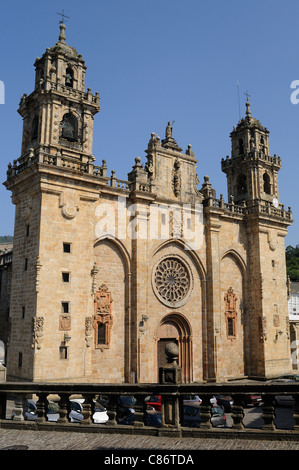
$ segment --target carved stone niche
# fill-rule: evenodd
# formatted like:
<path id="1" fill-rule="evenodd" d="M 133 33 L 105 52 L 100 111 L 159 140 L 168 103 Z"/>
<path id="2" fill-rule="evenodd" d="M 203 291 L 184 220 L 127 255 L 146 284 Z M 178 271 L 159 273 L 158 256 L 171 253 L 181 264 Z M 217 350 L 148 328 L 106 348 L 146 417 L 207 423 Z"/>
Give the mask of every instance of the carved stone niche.
<path id="1" fill-rule="evenodd" d="M 95 331 L 95 348 L 102 350 L 106 348 L 109 348 L 111 339 L 111 331 L 113 323 L 112 310 L 112 299 L 111 292 L 108 291 L 108 287 L 103 283 L 98 290 L 95 295 L 94 306 L 93 327 Z"/>
<path id="2" fill-rule="evenodd" d="M 237 308 L 237 297 L 232 288 L 231 286 L 226 293 L 224 297 L 225 305 L 225 312 L 226 328 L 227 338 L 231 339 L 236 337 L 236 330 Z"/>

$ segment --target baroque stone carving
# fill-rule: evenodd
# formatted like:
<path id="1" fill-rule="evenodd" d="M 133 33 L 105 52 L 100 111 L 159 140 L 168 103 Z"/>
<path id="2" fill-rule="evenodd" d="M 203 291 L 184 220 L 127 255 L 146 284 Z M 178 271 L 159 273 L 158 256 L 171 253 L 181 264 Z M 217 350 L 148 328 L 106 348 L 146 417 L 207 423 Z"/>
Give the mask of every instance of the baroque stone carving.
<path id="1" fill-rule="evenodd" d="M 32 348 L 34 348 L 36 343 L 37 349 L 41 349 L 41 342 L 43 335 L 44 318 L 40 316 L 41 317 L 33 317 L 32 328 L 33 329 L 32 336 Z"/>
<path id="2" fill-rule="evenodd" d="M 176 197 L 180 197 L 179 196 L 181 192 L 181 180 L 180 169 L 181 165 L 179 159 L 177 158 L 174 164 L 173 175 L 173 190 Z"/>
<path id="3" fill-rule="evenodd" d="M 227 337 L 231 338 L 236 336 L 236 328 L 237 306 L 237 297 L 235 293 L 234 292 L 232 287 L 230 287 L 226 293 L 224 297 L 225 305 L 225 311 L 226 327 Z"/>
<path id="4" fill-rule="evenodd" d="M 95 332 L 95 348 L 102 348 L 109 347 L 111 338 L 111 329 L 113 324 L 112 309 L 112 301 L 111 292 L 108 291 L 108 287 L 103 283 L 98 290 L 95 295 L 94 306 L 94 310 L 93 325 Z"/>
<path id="5" fill-rule="evenodd" d="M 42 266 L 40 262 L 40 258 L 41 257 L 37 256 L 35 267 L 36 267 L 36 291 L 38 294 L 39 290 L 39 278 L 40 270 Z"/>
<path id="6" fill-rule="evenodd" d="M 96 291 L 96 281 L 97 275 L 99 271 L 97 267 L 96 263 L 95 261 L 93 267 L 91 271 L 92 281 L 92 295 L 95 295 Z"/>
<path id="7" fill-rule="evenodd" d="M 154 278 L 154 282 L 155 290 L 159 298 L 165 303 L 171 306 L 178 303 L 180 304 L 185 299 L 189 292 L 191 284 L 190 273 L 187 267 L 179 258 L 173 257 L 167 257 L 161 261 L 155 269 Z"/>
<path id="8" fill-rule="evenodd" d="M 62 331 L 70 331 L 71 329 L 71 316 L 69 315 L 60 315 L 59 320 L 59 330 Z"/>
<path id="9" fill-rule="evenodd" d="M 225 311 L 228 312 L 236 312 L 236 305 L 237 297 L 232 288 L 233 287 L 230 287 L 225 295 L 224 299 L 225 301 Z"/>
<path id="10" fill-rule="evenodd" d="M 263 318 L 259 318 L 259 324 L 260 336 L 260 340 L 263 341 L 267 340 L 267 320 L 265 316 L 261 317 Z"/>
<path id="11" fill-rule="evenodd" d="M 79 210 L 79 207 L 76 201 L 69 201 L 67 200 L 67 196 L 63 193 L 61 193 L 59 199 L 59 205 L 63 217 L 70 220 L 74 218 Z"/>
<path id="12" fill-rule="evenodd" d="M 86 317 L 85 320 L 85 335 L 86 347 L 90 347 L 91 345 L 91 341 L 93 324 L 92 317 Z"/>

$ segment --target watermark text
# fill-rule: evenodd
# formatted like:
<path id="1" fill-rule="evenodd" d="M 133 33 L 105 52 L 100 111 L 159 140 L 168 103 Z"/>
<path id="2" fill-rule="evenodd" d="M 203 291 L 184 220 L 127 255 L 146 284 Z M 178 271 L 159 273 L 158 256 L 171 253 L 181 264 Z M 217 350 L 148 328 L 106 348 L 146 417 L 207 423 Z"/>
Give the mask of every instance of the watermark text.
<path id="1" fill-rule="evenodd" d="M 0 104 L 5 104 L 5 87 L 4 82 L 0 80 Z"/>
<path id="2" fill-rule="evenodd" d="M 147 206 L 137 203 L 127 206 L 127 202 L 125 197 L 119 197 L 116 203 L 101 203 L 97 206 L 95 214 L 96 218 L 95 233 L 96 238 L 107 236 L 117 237 L 120 240 L 130 239 L 133 240 L 159 240 L 180 239 L 184 241 L 184 250 L 197 250 L 201 248 L 203 241 L 203 208 L 201 204 L 154 204 Z"/>

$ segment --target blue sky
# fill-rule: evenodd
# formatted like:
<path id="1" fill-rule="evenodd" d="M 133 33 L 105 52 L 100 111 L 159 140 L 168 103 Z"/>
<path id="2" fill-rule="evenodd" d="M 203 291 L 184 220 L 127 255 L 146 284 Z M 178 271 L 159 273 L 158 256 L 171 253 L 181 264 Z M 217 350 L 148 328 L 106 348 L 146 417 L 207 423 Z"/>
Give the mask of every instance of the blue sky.
<path id="1" fill-rule="evenodd" d="M 106 158 L 109 173 L 115 169 L 117 178 L 126 179 L 137 155 L 145 162 L 145 150 L 152 131 L 163 137 L 168 120 L 174 121 L 173 130 L 174 137 L 184 151 L 190 143 L 198 161 L 197 167 L 200 183 L 207 174 L 219 197 L 222 192 L 227 200 L 226 177 L 221 171 L 221 158 L 230 155 L 230 133 L 239 120 L 238 87 L 240 92 L 241 114 L 245 113 L 246 89 L 251 96 L 251 111 L 270 131 L 270 153 L 281 156 L 282 168 L 279 173 L 280 202 L 291 207 L 295 221 L 286 240 L 286 245 L 299 245 L 299 106 L 291 103 L 291 82 L 299 79 L 299 2 L 294 0 L 275 1 L 271 0 L 219 0 L 213 1 L 191 0 L 71 0 L 44 2 L 33 0 L 1 0 L 1 58 L 0 79 L 5 85 L 5 104 L 0 104 L 0 165 L 1 183 L 6 179 L 7 164 L 20 156 L 22 129 L 22 119 L 17 112 L 19 101 L 23 93 L 31 94 L 34 84 L 34 61 L 57 42 L 59 34 L 59 13 L 63 9 L 70 18 L 66 23 L 67 44 L 74 46 L 83 57 L 87 66 L 86 86 L 100 93 L 102 111 L 95 117 L 93 151 L 98 165 Z M 9 191 L 1 184 L 0 193 L 1 216 L 0 221 L 0 235 L 13 234 L 14 210 Z"/>

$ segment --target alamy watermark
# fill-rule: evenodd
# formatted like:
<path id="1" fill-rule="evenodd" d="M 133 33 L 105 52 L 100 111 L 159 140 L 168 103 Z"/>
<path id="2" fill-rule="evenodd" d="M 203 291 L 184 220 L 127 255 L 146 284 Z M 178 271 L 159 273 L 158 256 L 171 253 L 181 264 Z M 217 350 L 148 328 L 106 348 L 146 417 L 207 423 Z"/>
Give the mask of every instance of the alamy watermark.
<path id="1" fill-rule="evenodd" d="M 295 105 L 299 103 L 299 80 L 293 80 L 291 83 L 290 88 L 295 90 L 291 93 L 290 99 L 292 104 L 296 104 Z"/>
<path id="2" fill-rule="evenodd" d="M 4 82 L 0 80 L 0 104 L 5 104 L 5 87 Z"/>
<path id="3" fill-rule="evenodd" d="M 160 240 L 181 239 L 184 243 L 184 250 L 197 250 L 201 248 L 203 241 L 203 206 L 200 204 L 158 204 L 154 203 L 147 206 L 140 204 L 134 204 L 127 206 L 126 198 L 120 196 L 116 203 L 102 203 L 97 206 L 95 214 L 96 218 L 95 233 L 96 238 L 107 236 L 117 237 L 120 240 Z"/>

